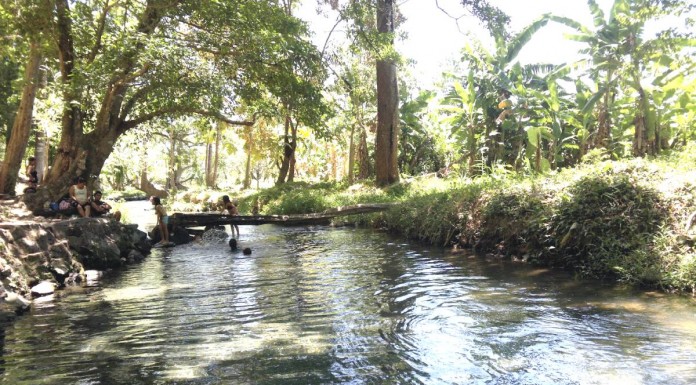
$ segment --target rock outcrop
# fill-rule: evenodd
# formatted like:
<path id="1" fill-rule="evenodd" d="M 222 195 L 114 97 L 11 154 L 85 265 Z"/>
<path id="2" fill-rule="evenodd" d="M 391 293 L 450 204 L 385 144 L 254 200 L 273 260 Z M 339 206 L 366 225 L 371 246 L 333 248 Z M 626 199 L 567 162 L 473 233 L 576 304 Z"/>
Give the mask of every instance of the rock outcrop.
<path id="1" fill-rule="evenodd" d="M 49 221 L 11 220 L 0 222 L 0 299 L 0 313 L 14 312 L 27 307 L 28 298 L 51 294 L 51 289 L 73 284 L 85 282 L 85 269 L 103 270 L 118 267 L 141 260 L 150 252 L 151 246 L 145 233 L 137 229 L 137 225 L 126 225 L 106 218 L 78 218 L 76 219 Z"/>
<path id="2" fill-rule="evenodd" d="M 70 247 L 76 254 L 76 259 L 87 269 L 103 270 L 117 267 L 142 260 L 145 254 L 150 253 L 151 245 L 147 238 L 147 234 L 137 229 L 137 225 L 125 225 L 110 219 L 102 218 L 80 218 L 55 222 L 50 226 L 58 237 L 67 239 Z"/>

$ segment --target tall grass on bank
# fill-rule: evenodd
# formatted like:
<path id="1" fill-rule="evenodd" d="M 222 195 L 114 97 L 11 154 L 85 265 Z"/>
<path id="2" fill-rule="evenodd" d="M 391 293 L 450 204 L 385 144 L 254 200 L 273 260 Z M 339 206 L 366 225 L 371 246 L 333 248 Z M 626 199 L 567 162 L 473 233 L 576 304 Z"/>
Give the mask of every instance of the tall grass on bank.
<path id="1" fill-rule="evenodd" d="M 265 214 L 296 214 L 322 211 L 329 208 L 359 203 L 394 202 L 398 204 L 384 213 L 348 217 L 348 221 L 384 227 L 411 238 L 436 245 L 470 247 L 480 252 L 523 259 L 535 264 L 569 269 L 581 276 L 611 279 L 647 287 L 657 287 L 667 290 L 696 292 L 696 187 L 696 171 L 691 169 L 696 162 L 696 145 L 684 151 L 653 160 L 599 161 L 543 176 L 523 178 L 512 174 L 481 177 L 471 180 L 463 179 L 414 178 L 382 190 L 368 184 L 347 185 L 329 183 L 315 184 L 295 183 L 238 196 L 240 211 L 248 215 L 256 205 Z M 204 211 L 210 209 L 223 193 L 210 192 L 198 208 Z"/>

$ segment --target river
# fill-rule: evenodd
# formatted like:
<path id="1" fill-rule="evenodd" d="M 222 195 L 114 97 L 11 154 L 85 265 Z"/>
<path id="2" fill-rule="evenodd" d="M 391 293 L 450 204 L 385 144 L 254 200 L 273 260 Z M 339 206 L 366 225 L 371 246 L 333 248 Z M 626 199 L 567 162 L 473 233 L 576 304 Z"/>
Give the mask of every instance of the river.
<path id="1" fill-rule="evenodd" d="M 629 290 L 592 281 L 575 280 L 567 274 L 420 245 L 371 229 L 277 226 L 241 226 L 241 246 L 253 248 L 252 256 L 230 251 L 223 237 L 166 249 L 156 249 L 144 262 L 107 275 L 83 288 L 73 288 L 35 302 L 31 312 L 2 327 L 1 384 L 335 384 L 696 384 L 696 303 L 692 298 Z"/>

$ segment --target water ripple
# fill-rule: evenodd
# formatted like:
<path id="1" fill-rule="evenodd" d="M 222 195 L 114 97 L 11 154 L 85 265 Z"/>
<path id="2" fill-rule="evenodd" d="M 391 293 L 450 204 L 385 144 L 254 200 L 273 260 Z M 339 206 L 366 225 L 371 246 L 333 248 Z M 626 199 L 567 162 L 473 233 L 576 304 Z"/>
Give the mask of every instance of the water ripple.
<path id="1" fill-rule="evenodd" d="M 250 257 L 228 250 L 224 237 L 216 236 L 202 242 L 170 249 L 158 249 L 141 264 L 107 277 L 81 294 L 61 296 L 42 304 L 4 329 L 1 366 L 2 384 L 326 384 L 330 383 L 487 384 L 696 384 L 696 323 L 693 300 L 674 298 L 646 298 L 589 283 L 579 284 L 566 275 L 490 260 L 445 254 L 443 250 L 396 241 L 386 235 L 368 230 L 315 227 L 287 228 L 264 226 L 243 229 L 240 246 L 254 249 Z"/>

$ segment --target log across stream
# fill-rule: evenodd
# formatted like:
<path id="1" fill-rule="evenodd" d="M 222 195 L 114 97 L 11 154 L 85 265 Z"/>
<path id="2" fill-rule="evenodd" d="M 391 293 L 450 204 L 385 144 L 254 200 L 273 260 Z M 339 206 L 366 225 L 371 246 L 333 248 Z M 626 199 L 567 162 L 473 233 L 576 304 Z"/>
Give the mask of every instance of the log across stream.
<path id="1" fill-rule="evenodd" d="M 231 224 L 242 225 L 252 225 L 273 224 L 286 225 L 290 226 L 295 225 L 300 225 L 323 224 L 330 222 L 335 217 L 342 216 L 378 212 L 386 210 L 394 206 L 394 203 L 377 203 L 375 204 L 360 204 L 329 209 L 319 213 L 280 215 L 239 215 L 233 216 L 225 214 L 213 213 L 175 213 L 170 216 L 170 222 L 171 226 L 186 227 L 214 226 Z"/>

